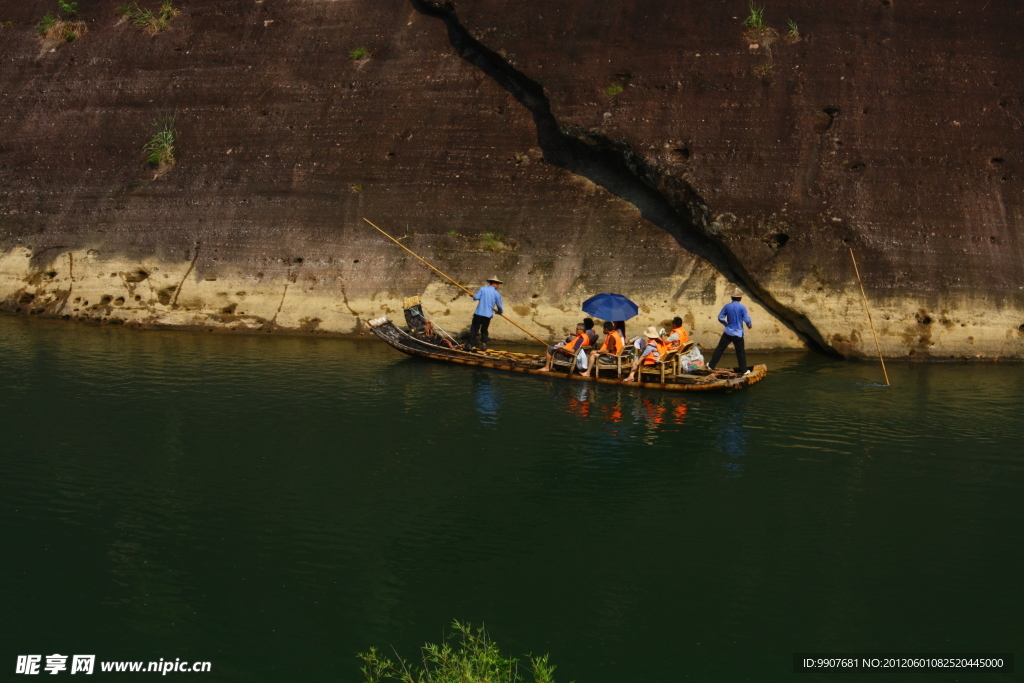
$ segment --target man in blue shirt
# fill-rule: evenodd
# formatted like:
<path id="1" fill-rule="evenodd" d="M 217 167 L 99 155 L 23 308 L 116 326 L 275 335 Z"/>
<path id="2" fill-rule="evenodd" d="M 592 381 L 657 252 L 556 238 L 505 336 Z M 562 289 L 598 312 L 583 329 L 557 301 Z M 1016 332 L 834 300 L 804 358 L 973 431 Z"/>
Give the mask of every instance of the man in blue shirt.
<path id="1" fill-rule="evenodd" d="M 489 340 L 488 328 L 495 311 L 499 314 L 503 314 L 503 301 L 499 289 L 503 282 L 495 277 L 487 279 L 488 285 L 480 288 L 472 298 L 479 302 L 474 314 L 471 326 L 468 344 L 470 348 L 476 346 L 478 335 L 481 342 L 481 349 L 486 350 L 486 345 Z"/>
<path id="2" fill-rule="evenodd" d="M 752 329 L 752 322 L 746 307 L 740 301 L 744 293 L 735 287 L 731 295 L 732 301 L 724 306 L 718 317 L 719 322 L 725 325 L 724 332 L 708 366 L 712 371 L 716 367 L 723 353 L 730 344 L 734 346 L 739 365 L 739 372 L 743 374 L 749 374 L 749 370 L 746 364 L 743 324 Z"/>

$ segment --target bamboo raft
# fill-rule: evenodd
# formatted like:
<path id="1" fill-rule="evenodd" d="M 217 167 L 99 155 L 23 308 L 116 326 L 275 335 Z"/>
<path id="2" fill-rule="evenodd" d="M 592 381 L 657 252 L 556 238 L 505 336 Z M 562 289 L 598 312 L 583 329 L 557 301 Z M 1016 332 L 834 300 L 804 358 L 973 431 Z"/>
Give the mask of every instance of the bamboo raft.
<path id="1" fill-rule="evenodd" d="M 651 373 L 638 373 L 637 381 L 625 382 L 619 377 L 585 377 L 573 372 L 573 363 L 567 366 L 568 372 L 556 370 L 544 372 L 545 356 L 500 350 L 466 351 L 447 333 L 426 321 L 417 297 L 405 302 L 405 313 L 408 329 L 402 329 L 385 316 L 371 320 L 368 324 L 375 335 L 400 352 L 413 356 L 489 369 L 589 382 L 674 391 L 731 391 L 749 386 L 763 379 L 767 373 L 767 366 L 763 364 L 755 365 L 746 376 L 727 370 L 696 370 L 689 372 L 660 373 L 658 381 L 644 381 Z M 603 372 L 617 369 L 604 367 Z M 599 375 L 596 368 L 592 375 Z"/>

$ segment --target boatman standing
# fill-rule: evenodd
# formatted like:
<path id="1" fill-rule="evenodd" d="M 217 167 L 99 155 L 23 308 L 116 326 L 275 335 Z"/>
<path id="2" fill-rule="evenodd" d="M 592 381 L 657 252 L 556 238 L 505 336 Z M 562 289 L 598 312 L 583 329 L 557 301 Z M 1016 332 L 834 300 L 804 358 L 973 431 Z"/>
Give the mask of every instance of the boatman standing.
<path id="1" fill-rule="evenodd" d="M 746 307 L 740 302 L 744 292 L 735 287 L 731 295 L 732 301 L 724 306 L 718 317 L 719 322 L 726 326 L 708 367 L 713 370 L 717 365 L 723 353 L 729 344 L 733 344 L 737 356 L 740 372 L 745 375 L 750 372 L 746 364 L 743 323 L 748 329 L 752 328 L 752 322 Z"/>
<path id="2" fill-rule="evenodd" d="M 475 347 L 479 336 L 482 350 L 486 350 L 489 339 L 488 328 L 495 311 L 499 314 L 503 314 L 503 302 L 499 289 L 503 282 L 495 277 L 487 279 L 488 285 L 481 287 L 472 298 L 479 302 L 472 319 L 468 344 L 470 348 Z"/>

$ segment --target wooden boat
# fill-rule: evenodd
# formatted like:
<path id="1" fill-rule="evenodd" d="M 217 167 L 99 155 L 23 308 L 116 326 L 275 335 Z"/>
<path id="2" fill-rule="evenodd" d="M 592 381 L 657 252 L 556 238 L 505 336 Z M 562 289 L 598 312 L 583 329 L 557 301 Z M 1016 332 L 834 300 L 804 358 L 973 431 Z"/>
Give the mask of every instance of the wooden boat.
<path id="1" fill-rule="evenodd" d="M 638 381 L 626 382 L 619 377 L 584 377 L 574 372 L 572 365 L 567 366 L 568 371 L 556 369 L 549 372 L 540 371 L 545 363 L 545 355 L 494 350 L 480 351 L 467 351 L 448 334 L 427 320 L 417 297 L 406 301 L 405 310 L 407 329 L 402 329 L 385 316 L 368 321 L 374 334 L 399 351 L 414 356 L 478 367 L 579 381 L 677 391 L 730 391 L 743 388 L 759 381 L 767 375 L 767 367 L 763 364 L 755 365 L 748 374 L 742 375 L 730 370 L 696 370 L 656 375 L 659 381 L 650 381 L 651 373 L 637 374 Z M 614 372 L 616 367 L 600 370 L 607 373 L 609 369 Z"/>

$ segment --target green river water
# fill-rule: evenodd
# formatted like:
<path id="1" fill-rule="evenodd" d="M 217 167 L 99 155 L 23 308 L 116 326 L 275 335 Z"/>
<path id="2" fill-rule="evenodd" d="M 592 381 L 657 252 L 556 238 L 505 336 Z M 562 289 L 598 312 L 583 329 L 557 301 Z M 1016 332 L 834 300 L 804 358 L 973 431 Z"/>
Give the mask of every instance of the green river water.
<path id="1" fill-rule="evenodd" d="M 810 354 L 751 356 L 771 368 L 765 382 L 729 395 L 685 395 L 510 375 L 408 358 L 376 341 L 149 332 L 0 317 L 0 404 L 6 429 L 0 448 L 0 680 L 34 680 L 14 673 L 18 654 L 89 653 L 101 660 L 208 660 L 211 673 L 168 675 L 205 681 L 361 681 L 356 653 L 373 645 L 412 656 L 424 641 L 437 641 L 453 618 L 482 623 L 510 654 L 550 652 L 559 683 L 625 683 L 637 681 L 1017 680 L 1018 673 L 792 673 L 794 652 L 1019 652 L 1024 634 L 1024 504 L 1024 364 L 892 364 L 892 389 L 879 386 L 879 366 L 841 362 Z M 101 674 L 95 677 L 135 680 L 140 674 Z"/>

